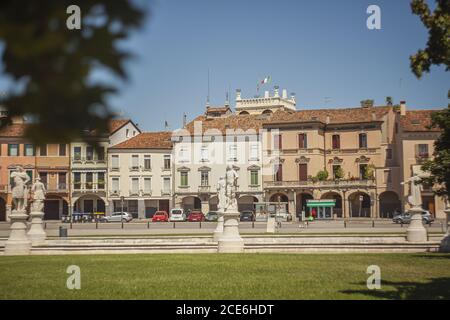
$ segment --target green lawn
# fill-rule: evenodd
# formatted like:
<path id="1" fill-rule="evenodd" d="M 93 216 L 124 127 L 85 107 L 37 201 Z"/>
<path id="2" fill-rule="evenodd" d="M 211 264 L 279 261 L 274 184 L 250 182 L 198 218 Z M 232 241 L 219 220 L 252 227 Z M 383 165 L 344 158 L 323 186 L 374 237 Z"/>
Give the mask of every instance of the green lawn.
<path id="1" fill-rule="evenodd" d="M 435 299 L 450 298 L 450 255 L 436 254 L 249 254 L 235 255 L 213 254 L 138 254 L 134 255 L 115 255 L 0 257 L 0 299 L 265 299 Z M 366 286 L 367 275 L 366 270 L 372 263 L 381 267 L 382 285 L 381 290 L 368 290 Z M 66 268 L 70 265 L 78 265 L 81 269 L 81 290 L 67 290 L 66 285 Z"/>

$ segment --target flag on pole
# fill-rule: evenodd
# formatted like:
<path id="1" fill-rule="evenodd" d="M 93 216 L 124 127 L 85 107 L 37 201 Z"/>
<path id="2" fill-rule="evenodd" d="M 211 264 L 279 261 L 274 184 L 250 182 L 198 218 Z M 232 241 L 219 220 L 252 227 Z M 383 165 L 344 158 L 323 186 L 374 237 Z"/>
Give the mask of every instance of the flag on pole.
<path id="1" fill-rule="evenodd" d="M 259 91 L 259 88 L 262 86 L 271 82 L 271 78 L 272 77 L 268 76 L 266 77 L 262 80 L 257 83 L 257 91 Z"/>

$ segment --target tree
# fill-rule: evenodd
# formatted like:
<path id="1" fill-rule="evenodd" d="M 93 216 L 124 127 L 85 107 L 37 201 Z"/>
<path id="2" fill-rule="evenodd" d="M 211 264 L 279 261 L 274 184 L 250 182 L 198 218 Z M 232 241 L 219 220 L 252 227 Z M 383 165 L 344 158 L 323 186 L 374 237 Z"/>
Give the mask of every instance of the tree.
<path id="1" fill-rule="evenodd" d="M 436 7 L 433 14 L 424 0 L 413 0 L 411 4 L 412 12 L 419 16 L 424 25 L 428 29 L 429 37 L 427 43 L 427 47 L 423 50 L 419 50 L 416 54 L 410 57 L 411 65 L 411 71 L 420 79 L 424 72 L 429 73 L 431 65 L 446 65 L 446 71 L 450 71 L 450 1 L 446 0 L 436 0 Z M 435 194 L 442 195 L 446 195 L 450 200 L 450 103 L 447 109 L 440 112 L 433 113 L 431 127 L 437 127 L 441 129 L 441 135 L 435 142 L 435 148 L 432 160 L 426 161 L 422 167 L 422 170 L 430 172 L 430 177 L 426 179 L 428 184 L 435 185 Z M 450 89 L 447 96 L 450 100 Z"/>
<path id="2" fill-rule="evenodd" d="M 422 170 L 430 172 L 430 177 L 426 179 L 428 184 L 435 185 L 435 193 L 442 196 L 446 196 L 450 200 L 450 105 L 447 109 L 432 114 L 432 126 L 437 127 L 441 129 L 441 134 L 435 142 L 435 148 L 432 160 L 427 161 L 422 165 Z"/>
<path id="3" fill-rule="evenodd" d="M 45 0 L 30 1 L 24 5 L 22 1 L 2 0 L 0 4 L 0 41 L 4 47 L 1 58 L 4 66 L 4 72 L 12 79 L 13 89 L 1 102 L 8 110 L 8 124 L 12 117 L 26 115 L 33 120 L 27 129 L 26 136 L 35 143 L 56 142 L 65 142 L 80 138 L 87 140 L 89 129 L 99 134 L 107 132 L 109 119 L 113 116 L 108 100 L 110 94 L 117 93 L 117 87 L 110 82 L 93 80 L 93 73 L 98 70 L 104 70 L 124 81 L 128 77 L 123 63 L 131 57 L 131 53 L 119 47 L 121 41 L 127 39 L 132 31 L 142 26 L 146 14 L 144 8 L 138 7 L 133 0 L 81 0 L 76 3 L 81 10 L 81 29 L 69 29 L 65 22 L 72 16 L 65 11 L 74 2 L 70 0 L 49 1 Z"/>
<path id="4" fill-rule="evenodd" d="M 410 65 L 413 72 L 417 78 L 421 78 L 422 74 L 425 72 L 429 73 L 431 65 L 438 65 L 445 64 L 447 72 L 450 68 L 450 1 L 446 0 L 436 0 L 437 6 L 432 14 L 428 4 L 423 0 L 413 0 L 411 3 L 412 12 L 420 17 L 421 21 L 428 30 L 429 36 L 426 49 L 421 49 L 414 55 L 410 56 Z"/>

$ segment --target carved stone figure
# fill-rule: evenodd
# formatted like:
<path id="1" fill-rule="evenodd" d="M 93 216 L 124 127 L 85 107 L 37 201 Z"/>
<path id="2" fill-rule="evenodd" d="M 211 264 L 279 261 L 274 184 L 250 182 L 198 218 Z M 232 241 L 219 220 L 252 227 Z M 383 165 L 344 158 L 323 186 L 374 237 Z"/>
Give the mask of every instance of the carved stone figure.
<path id="1" fill-rule="evenodd" d="M 33 195 L 33 198 L 32 211 L 36 212 L 41 211 L 43 210 L 44 206 L 44 202 L 46 193 L 46 189 L 44 184 L 41 182 L 39 177 L 37 177 L 33 185 L 31 190 Z"/>
<path id="2" fill-rule="evenodd" d="M 410 194 L 407 199 L 408 203 L 414 208 L 418 208 L 422 206 L 422 202 L 421 191 L 422 187 L 420 183 L 418 182 L 422 181 L 421 177 L 417 176 L 419 175 L 415 175 L 410 178 L 404 182 L 401 183 L 402 185 L 408 183 L 410 184 Z"/>
<path id="3" fill-rule="evenodd" d="M 218 210 L 219 212 L 223 212 L 225 209 L 227 203 L 226 194 L 226 182 L 224 177 L 220 177 L 217 185 L 218 199 Z"/>
<path id="4" fill-rule="evenodd" d="M 238 175 L 236 171 L 234 169 L 232 165 L 228 165 L 226 171 L 225 179 L 226 181 L 226 204 L 225 211 L 237 211 L 237 202 L 236 195 L 237 183 Z"/>
<path id="5" fill-rule="evenodd" d="M 12 194 L 12 199 L 15 210 L 20 211 L 25 211 L 27 206 L 28 190 L 27 184 L 31 179 L 21 166 L 18 166 L 16 170 L 10 174 L 13 181 Z"/>

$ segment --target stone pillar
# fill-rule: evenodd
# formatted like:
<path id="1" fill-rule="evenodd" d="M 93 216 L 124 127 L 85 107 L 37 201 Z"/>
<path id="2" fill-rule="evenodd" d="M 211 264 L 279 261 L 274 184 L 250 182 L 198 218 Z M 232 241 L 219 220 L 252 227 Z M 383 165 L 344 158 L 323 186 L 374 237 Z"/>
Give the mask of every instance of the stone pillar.
<path id="1" fill-rule="evenodd" d="M 423 225 L 422 218 L 423 209 L 419 207 L 414 207 L 409 210 L 409 211 L 411 215 L 411 221 L 409 226 L 407 229 L 407 241 L 412 242 L 426 242 L 427 240 L 427 231 Z"/>
<path id="2" fill-rule="evenodd" d="M 37 212 L 32 212 L 30 213 L 31 219 L 31 225 L 30 229 L 27 234 L 29 239 L 31 240 L 32 246 L 37 246 L 46 244 L 45 243 L 46 237 L 46 233 L 44 230 L 43 226 L 43 222 L 44 212 L 36 211 Z"/>
<path id="3" fill-rule="evenodd" d="M 349 202 L 345 195 L 344 194 L 342 201 L 343 199 L 343 218 L 348 218 L 349 216 Z"/>
<path id="4" fill-rule="evenodd" d="M 138 218 L 140 219 L 144 219 L 145 217 L 145 203 L 144 199 L 138 199 Z"/>
<path id="5" fill-rule="evenodd" d="M 10 218 L 12 211 L 11 205 L 7 204 L 6 207 L 6 221 L 9 222 L 10 222 Z"/>
<path id="6" fill-rule="evenodd" d="M 26 223 L 28 216 L 25 211 L 19 211 L 13 210 L 10 216 L 11 224 L 11 231 L 8 239 L 5 244 L 4 255 L 26 255 L 30 254 L 31 242 L 28 238 L 26 232 L 27 227 Z"/>
<path id="7" fill-rule="evenodd" d="M 224 219 L 223 215 L 220 215 L 217 222 L 217 226 L 214 232 L 213 238 L 215 239 L 213 240 L 218 242 L 220 238 L 223 234 L 224 230 Z"/>
<path id="8" fill-rule="evenodd" d="M 295 200 L 291 199 L 288 199 L 288 209 L 289 215 L 290 213 L 293 218 L 294 220 L 295 218 L 296 213 L 295 206 Z"/>
<path id="9" fill-rule="evenodd" d="M 238 212 L 232 212 L 224 214 L 224 228 L 223 235 L 219 238 L 218 245 L 218 253 L 240 253 L 244 252 L 244 242 L 239 233 L 239 221 L 238 223 L 239 216 Z"/>
<path id="10" fill-rule="evenodd" d="M 450 253 L 450 207 L 447 207 L 447 209 L 443 211 L 446 213 L 446 233 L 443 238 L 440 245 L 440 250 L 441 252 Z"/>

